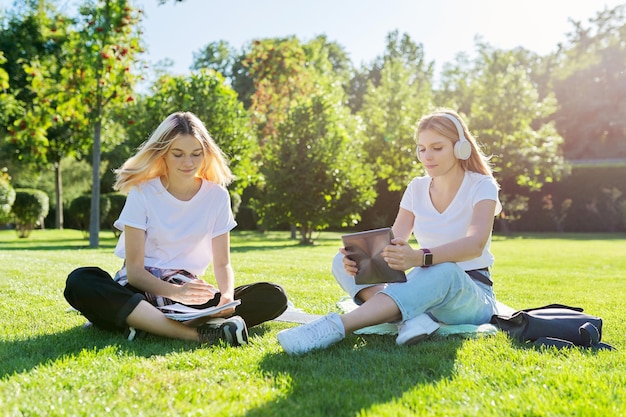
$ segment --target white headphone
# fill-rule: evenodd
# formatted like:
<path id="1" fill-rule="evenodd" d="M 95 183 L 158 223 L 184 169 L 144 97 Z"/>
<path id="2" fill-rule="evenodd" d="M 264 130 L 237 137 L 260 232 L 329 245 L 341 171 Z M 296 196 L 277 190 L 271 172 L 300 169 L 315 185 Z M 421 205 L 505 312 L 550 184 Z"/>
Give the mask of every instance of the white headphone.
<path id="1" fill-rule="evenodd" d="M 463 128 L 457 118 L 450 114 L 446 113 L 442 113 L 438 115 L 445 117 L 450 120 L 454 123 L 458 133 L 459 139 L 454 145 L 454 154 L 456 158 L 461 160 L 465 160 L 469 159 L 472 151 L 472 147 L 469 141 L 465 137 Z M 417 151 L 417 157 L 421 162 L 419 149 Z"/>

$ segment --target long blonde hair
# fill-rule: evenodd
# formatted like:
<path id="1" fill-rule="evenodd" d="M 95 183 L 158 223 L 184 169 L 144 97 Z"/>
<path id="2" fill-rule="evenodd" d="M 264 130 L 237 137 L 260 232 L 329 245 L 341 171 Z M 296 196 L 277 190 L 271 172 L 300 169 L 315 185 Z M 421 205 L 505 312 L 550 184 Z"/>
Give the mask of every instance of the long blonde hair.
<path id="1" fill-rule="evenodd" d="M 460 140 L 458 131 L 453 121 L 447 118 L 444 113 L 457 119 L 463 129 L 465 137 L 470 144 L 472 149 L 470 156 L 467 160 L 458 160 L 464 170 L 476 172 L 494 177 L 490 160 L 491 158 L 486 156 L 479 147 L 476 140 L 469 130 L 465 122 L 458 113 L 451 109 L 443 108 L 422 117 L 419 122 L 415 137 L 416 142 L 420 133 L 427 130 L 431 130 L 451 140 L 453 145 Z"/>
<path id="2" fill-rule="evenodd" d="M 119 169 L 115 170 L 116 178 L 115 189 L 127 193 L 133 186 L 150 179 L 163 176 L 167 177 L 168 173 L 164 158 L 170 148 L 173 141 L 181 135 L 190 135 L 196 138 L 201 144 L 204 155 L 202 165 L 199 170 L 197 176 L 204 179 L 226 186 L 234 179 L 228 164 L 226 156 L 213 140 L 204 125 L 196 115 L 190 112 L 177 112 L 170 115 L 160 124 L 147 141 L 140 146 L 136 154 L 128 159 Z"/>

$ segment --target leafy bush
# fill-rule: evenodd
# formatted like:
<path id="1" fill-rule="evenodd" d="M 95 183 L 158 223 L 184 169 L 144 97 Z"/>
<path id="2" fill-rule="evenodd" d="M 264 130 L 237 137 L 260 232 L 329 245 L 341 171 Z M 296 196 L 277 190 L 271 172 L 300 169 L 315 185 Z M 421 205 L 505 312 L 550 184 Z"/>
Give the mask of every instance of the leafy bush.
<path id="1" fill-rule="evenodd" d="M 84 237 L 87 238 L 89 234 L 91 210 L 91 195 L 83 195 L 76 198 L 71 202 L 69 211 L 72 223 L 76 225 L 79 230 L 83 231 Z M 111 201 L 107 195 L 104 194 L 100 196 L 100 216 L 101 222 L 100 227 L 102 227 L 108 216 L 111 206 Z"/>
<path id="2" fill-rule="evenodd" d="M 557 183 L 546 184 L 540 192 L 531 193 L 527 212 L 523 214 L 517 225 L 517 231 L 538 232 L 561 230 L 568 232 L 626 232 L 626 220 L 623 211 L 626 206 L 626 185 L 624 181 L 626 177 L 626 165 L 591 165 L 589 166 L 575 166 L 570 175 Z M 551 199 L 555 207 L 560 207 L 563 217 L 557 227 L 551 217 L 552 213 L 546 209 L 546 198 Z M 567 203 L 567 207 L 562 206 Z"/>
<path id="3" fill-rule="evenodd" d="M 15 200 L 12 207 L 12 211 L 15 217 L 15 227 L 19 237 L 24 238 L 28 237 L 33 229 L 42 223 L 49 210 L 49 198 L 47 194 L 40 190 L 24 188 L 15 190 Z"/>
<path id="4" fill-rule="evenodd" d="M 0 172 L 0 226 L 11 222 L 11 208 L 14 203 L 16 194 L 14 190 L 9 181 L 9 176 L 4 172 Z"/>

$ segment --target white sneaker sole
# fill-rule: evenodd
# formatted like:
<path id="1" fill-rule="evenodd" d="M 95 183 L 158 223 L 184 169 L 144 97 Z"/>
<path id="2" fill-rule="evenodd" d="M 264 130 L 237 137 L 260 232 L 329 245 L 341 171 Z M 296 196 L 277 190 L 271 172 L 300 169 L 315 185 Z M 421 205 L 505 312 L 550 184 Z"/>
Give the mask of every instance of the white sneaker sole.
<path id="1" fill-rule="evenodd" d="M 429 318 L 424 317 L 422 318 L 418 317 L 419 322 L 418 326 L 421 332 L 405 340 L 401 341 L 401 337 L 400 333 L 396 339 L 396 343 L 399 345 L 409 346 L 414 345 L 426 339 L 436 332 L 440 327 L 438 323 Z"/>
<path id="2" fill-rule="evenodd" d="M 411 346 L 419 343 L 428 338 L 433 334 L 435 333 L 437 329 L 436 329 L 430 333 L 421 334 L 413 337 L 409 339 L 403 343 L 399 344 L 405 346 Z"/>

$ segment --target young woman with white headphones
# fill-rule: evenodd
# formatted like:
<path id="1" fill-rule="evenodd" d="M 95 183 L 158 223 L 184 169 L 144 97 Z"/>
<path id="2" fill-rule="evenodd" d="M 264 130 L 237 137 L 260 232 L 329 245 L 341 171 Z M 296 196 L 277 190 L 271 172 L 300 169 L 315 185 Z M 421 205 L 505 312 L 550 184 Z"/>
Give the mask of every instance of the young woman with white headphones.
<path id="1" fill-rule="evenodd" d="M 494 259 L 490 251 L 490 246 L 494 217 L 500 213 L 501 207 L 498 196 L 499 187 L 492 174 L 489 159 L 481 151 L 462 118 L 453 110 L 443 109 L 423 117 L 419 122 L 416 134 L 417 156 L 428 174 L 414 178 L 406 188 L 392 229 L 395 239 L 381 254 L 391 268 L 407 271 L 407 282 L 399 283 L 358 285 L 353 281 L 358 267 L 342 248 L 333 261 L 333 273 L 337 281 L 360 307 L 344 315 L 332 313 L 308 324 L 281 331 L 278 335 L 279 343 L 288 354 L 301 354 L 315 349 L 326 348 L 340 341 L 349 333 L 364 327 L 391 322 L 398 323 L 397 345 L 412 345 L 433 334 L 439 327 L 439 323 L 452 324 L 486 324 L 496 311 L 496 301 L 490 274 Z M 415 236 L 420 249 L 412 248 L 408 243 L 411 233 Z"/>

